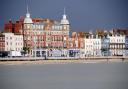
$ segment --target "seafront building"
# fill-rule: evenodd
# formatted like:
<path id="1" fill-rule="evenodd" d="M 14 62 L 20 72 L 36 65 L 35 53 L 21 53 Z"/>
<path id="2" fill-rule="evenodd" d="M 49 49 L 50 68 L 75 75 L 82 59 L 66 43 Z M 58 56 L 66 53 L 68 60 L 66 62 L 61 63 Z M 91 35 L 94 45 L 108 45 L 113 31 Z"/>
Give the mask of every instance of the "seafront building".
<path id="1" fill-rule="evenodd" d="M 123 34 L 117 33 L 113 33 L 115 32 L 111 31 L 109 36 L 108 37 L 110 40 L 110 44 L 109 42 L 110 48 L 111 56 L 123 56 L 125 52 L 125 35 Z"/>
<path id="2" fill-rule="evenodd" d="M 14 51 L 15 51 L 16 55 L 18 52 L 18 54 L 22 53 L 20 52 L 23 51 L 23 35 L 11 33 L 1 33 L 0 36 L 0 53 L 2 56 L 2 53 L 9 54 L 9 52 Z"/>
<path id="3" fill-rule="evenodd" d="M 95 35 L 91 32 L 89 32 L 89 36 L 87 39 L 85 36 L 85 55 L 86 57 L 91 56 L 101 56 L 101 36 L 100 38 L 97 34 Z"/>
<path id="4" fill-rule="evenodd" d="M 85 56 L 85 44 L 84 46 L 85 42 L 85 39 L 84 41 L 85 37 L 85 33 L 83 32 L 78 32 L 79 42 L 78 43 L 80 44 L 78 44 L 80 51 L 80 58 L 84 58 Z"/>
<path id="5" fill-rule="evenodd" d="M 100 56 L 127 56 L 128 54 L 128 30 L 126 29 L 114 29 L 110 31 L 102 30 L 96 30 L 96 32 L 72 32 L 70 37 L 69 32 L 71 31 L 70 26 L 69 20 L 67 18 L 67 14 L 66 16 L 65 9 L 61 20 L 59 21 L 49 19 L 37 18 L 31 18 L 30 14 L 27 7 L 27 12 L 25 17 L 20 17 L 20 19 L 15 22 L 11 21 L 10 19 L 8 23 L 5 23 L 4 29 L 4 33 L 0 33 L 0 52 L 4 52 L 17 51 L 26 54 L 23 56 L 36 57 L 55 57 L 53 58 L 60 57 L 68 57 L 81 58 L 93 56 L 93 57 Z M 21 39 L 19 40 L 16 39 Z"/>
<path id="6" fill-rule="evenodd" d="M 4 24 L 4 32 L 8 33 L 21 34 L 23 28 L 23 24 L 24 18 L 22 17 L 20 17 L 19 20 L 18 20 L 15 22 L 14 22 L 10 19 L 9 21 Z"/>
<path id="7" fill-rule="evenodd" d="M 70 25 L 66 15 L 64 11 L 64 13 L 63 17 L 60 22 L 51 20 L 49 19 L 36 19 L 32 20 L 30 16 L 30 14 L 27 9 L 27 13 L 26 16 L 24 20 L 23 27 L 24 46 L 25 47 L 29 49 L 29 56 L 40 57 L 48 56 L 49 57 L 67 57 L 68 55 L 68 41 L 69 37 Z"/>
<path id="8" fill-rule="evenodd" d="M 102 56 L 110 56 L 111 55 L 110 52 L 109 43 L 110 45 L 110 38 L 108 38 L 109 34 L 108 34 L 102 38 L 101 41 L 101 50 Z"/>
<path id="9" fill-rule="evenodd" d="M 76 57 L 83 58 L 85 56 L 84 51 L 84 42 L 85 44 L 84 39 L 84 32 L 77 32 L 79 33 L 75 32 L 72 32 L 72 35 L 69 40 L 69 49 L 68 47 L 69 53 L 69 57 Z"/>
<path id="10" fill-rule="evenodd" d="M 70 39 L 69 40 L 69 50 L 68 48 L 69 52 L 69 57 L 79 57 L 80 55 L 80 49 L 79 44 L 79 40 L 77 32 L 72 32 L 72 35 Z"/>
<path id="11" fill-rule="evenodd" d="M 124 56 L 127 56 L 128 54 L 128 36 L 126 36 L 125 39 L 125 51 Z"/>

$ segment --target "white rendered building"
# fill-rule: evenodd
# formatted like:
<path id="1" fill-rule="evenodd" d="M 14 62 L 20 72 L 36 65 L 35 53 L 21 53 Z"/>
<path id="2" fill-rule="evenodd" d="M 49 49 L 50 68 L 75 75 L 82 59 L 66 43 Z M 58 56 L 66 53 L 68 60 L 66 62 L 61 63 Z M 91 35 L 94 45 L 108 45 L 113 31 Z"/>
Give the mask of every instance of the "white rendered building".
<path id="1" fill-rule="evenodd" d="M 21 52 L 23 49 L 23 35 L 16 35 L 13 33 L 3 33 L 4 37 L 3 42 L 4 40 L 4 44 L 5 46 L 3 51 L 9 51 L 7 52 L 14 51 Z"/>
<path id="2" fill-rule="evenodd" d="M 93 34 L 91 37 L 87 38 L 85 38 L 85 56 L 101 56 L 101 38 L 95 37 L 94 39 Z"/>
<path id="3" fill-rule="evenodd" d="M 116 35 L 118 34 L 114 35 L 113 33 L 113 35 L 108 37 L 110 40 L 110 44 L 109 48 L 110 46 L 110 51 L 112 56 L 123 56 L 125 47 L 125 35 Z"/>

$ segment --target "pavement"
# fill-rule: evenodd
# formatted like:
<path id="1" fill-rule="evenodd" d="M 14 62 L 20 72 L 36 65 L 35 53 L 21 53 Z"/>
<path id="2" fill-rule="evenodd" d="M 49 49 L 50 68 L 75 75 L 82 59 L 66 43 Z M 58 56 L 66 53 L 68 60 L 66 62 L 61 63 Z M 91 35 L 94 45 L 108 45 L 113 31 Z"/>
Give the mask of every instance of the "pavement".
<path id="1" fill-rule="evenodd" d="M 105 59 L 100 60 L 102 59 L 98 60 L 45 60 L 31 61 L 0 61 L 0 65 L 23 65 L 21 64 L 25 65 L 23 64 L 27 65 L 34 64 L 66 64 L 79 63 L 86 63 L 84 64 L 89 63 L 106 63 L 119 62 L 128 62 L 128 60 L 114 59 L 107 59 L 109 60 Z"/>

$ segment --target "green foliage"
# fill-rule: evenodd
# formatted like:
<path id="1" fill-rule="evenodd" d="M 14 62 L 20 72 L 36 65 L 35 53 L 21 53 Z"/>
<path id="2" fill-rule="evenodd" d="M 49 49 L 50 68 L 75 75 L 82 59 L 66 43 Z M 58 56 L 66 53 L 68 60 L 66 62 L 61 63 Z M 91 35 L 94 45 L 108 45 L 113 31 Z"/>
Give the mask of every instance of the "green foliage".
<path id="1" fill-rule="evenodd" d="M 30 52 L 30 48 L 28 47 L 23 47 L 24 53 L 25 54 L 29 53 Z"/>

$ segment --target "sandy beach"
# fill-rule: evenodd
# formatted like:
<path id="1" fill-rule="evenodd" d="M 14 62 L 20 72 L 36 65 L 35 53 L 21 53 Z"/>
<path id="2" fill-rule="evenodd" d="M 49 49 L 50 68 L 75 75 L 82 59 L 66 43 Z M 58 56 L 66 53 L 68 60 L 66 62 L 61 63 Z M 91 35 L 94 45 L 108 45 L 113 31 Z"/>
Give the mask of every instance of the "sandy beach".
<path id="1" fill-rule="evenodd" d="M 111 59 L 107 60 L 103 59 L 104 60 L 45 60 L 31 61 L 0 61 L 0 65 L 16 65 L 27 64 L 25 65 L 29 64 L 27 65 L 32 64 L 65 64 L 78 63 L 106 63 L 119 62 L 128 62 L 128 60 L 121 61 L 123 60 L 119 59 Z"/>

